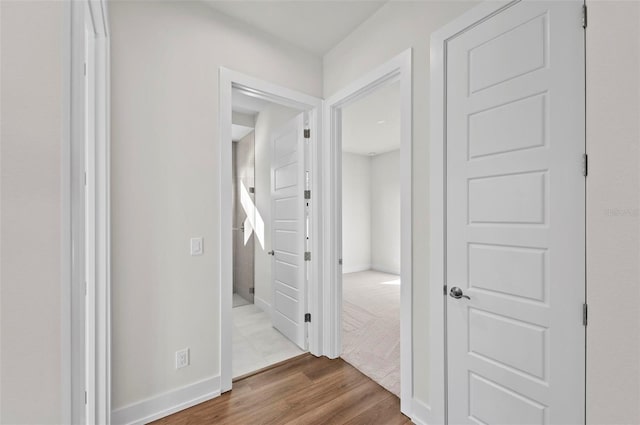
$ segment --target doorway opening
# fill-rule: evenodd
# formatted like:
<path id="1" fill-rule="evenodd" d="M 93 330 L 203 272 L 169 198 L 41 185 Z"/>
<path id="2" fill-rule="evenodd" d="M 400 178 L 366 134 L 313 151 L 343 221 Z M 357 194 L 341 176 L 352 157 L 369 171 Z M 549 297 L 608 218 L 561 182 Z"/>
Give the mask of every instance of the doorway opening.
<path id="1" fill-rule="evenodd" d="M 220 205 L 224 206 L 220 212 L 220 292 L 221 330 L 220 380 L 221 392 L 230 390 L 234 379 L 307 351 L 315 355 L 321 354 L 319 320 L 311 320 L 320 317 L 319 261 L 310 259 L 313 252 L 321 253 L 319 221 L 319 204 L 311 195 L 320 192 L 320 182 L 314 175 L 319 168 L 318 142 L 320 138 L 320 99 L 223 68 L 220 68 L 220 141 L 219 163 L 220 177 Z M 234 125 L 239 133 L 234 137 Z"/>
<path id="2" fill-rule="evenodd" d="M 400 81 L 392 81 L 364 97 L 345 106 L 342 111 L 342 336 L 342 358 L 394 394 L 400 396 L 400 192 Z"/>
<path id="3" fill-rule="evenodd" d="M 304 327 L 304 322 L 298 317 L 301 310 L 306 311 L 306 265 L 304 261 L 305 242 L 309 237 L 304 221 L 308 215 L 306 209 L 295 208 L 302 198 L 305 182 L 302 176 L 309 172 L 305 164 L 304 130 L 299 135 L 297 127 L 292 134 L 286 134 L 287 127 L 305 115 L 303 111 L 253 96 L 246 91 L 234 87 L 232 91 L 232 166 L 233 302 L 233 349 L 232 378 L 237 379 L 306 352 L 306 330 L 302 328 L 303 338 L 298 338 L 298 327 Z M 286 236 L 292 240 L 281 241 L 281 223 L 284 218 L 294 229 L 286 228 Z M 283 217 L 279 202 L 294 206 L 293 212 Z M 284 152 L 280 140 L 292 142 Z M 289 178 L 284 186 L 275 179 Z M 299 149 L 303 149 L 300 155 L 290 155 Z M 279 137 L 285 131 L 285 139 Z"/>
<path id="4" fill-rule="evenodd" d="M 329 282 L 324 325 L 328 335 L 325 351 L 330 359 L 341 356 L 400 397 L 402 413 L 411 416 L 413 394 L 412 337 L 412 244 L 411 239 L 412 217 L 411 151 L 412 137 L 412 87 L 411 70 L 412 54 L 410 48 L 368 73 L 325 101 L 325 129 L 329 141 L 325 144 L 326 176 L 325 182 L 327 206 L 325 272 Z M 351 126 L 359 121 L 363 122 L 370 133 L 359 137 L 350 137 Z M 371 248 L 372 231 L 377 233 L 374 238 L 385 236 L 389 239 L 381 250 Z M 385 190 L 395 201 L 377 199 Z M 362 188 L 348 187 L 358 180 L 366 183 Z M 385 224 L 373 227 L 373 216 Z M 373 199 L 382 206 L 371 212 Z M 364 158 L 359 158 L 348 150 L 364 153 Z M 388 135 L 382 135 L 384 126 L 390 131 Z M 349 210 L 358 206 L 363 212 Z M 387 110 L 386 118 L 378 114 Z M 379 138 L 377 146 L 370 144 Z"/>

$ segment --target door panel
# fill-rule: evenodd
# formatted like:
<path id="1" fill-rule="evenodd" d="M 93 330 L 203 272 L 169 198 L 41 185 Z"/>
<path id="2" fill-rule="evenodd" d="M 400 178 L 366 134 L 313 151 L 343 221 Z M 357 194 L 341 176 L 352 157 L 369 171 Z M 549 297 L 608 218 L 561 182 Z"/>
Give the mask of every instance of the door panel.
<path id="1" fill-rule="evenodd" d="M 305 245 L 304 212 L 304 117 L 302 113 L 286 124 L 273 135 L 272 140 L 271 192 L 272 198 L 272 248 L 274 252 L 272 267 L 272 292 L 273 326 L 301 348 L 306 349 L 306 329 L 304 319 L 306 304 L 306 291 L 304 252 Z"/>
<path id="2" fill-rule="evenodd" d="M 585 291 L 584 257 L 585 237 L 585 182 L 581 167 L 584 150 L 584 34 L 581 24 L 581 1 L 543 2 L 526 0 L 512 5 L 447 41 L 446 159 L 446 281 L 448 289 L 458 287 L 471 299 L 447 297 L 448 381 L 448 416 L 450 424 L 572 424 L 584 422 L 584 329 L 581 317 Z"/>

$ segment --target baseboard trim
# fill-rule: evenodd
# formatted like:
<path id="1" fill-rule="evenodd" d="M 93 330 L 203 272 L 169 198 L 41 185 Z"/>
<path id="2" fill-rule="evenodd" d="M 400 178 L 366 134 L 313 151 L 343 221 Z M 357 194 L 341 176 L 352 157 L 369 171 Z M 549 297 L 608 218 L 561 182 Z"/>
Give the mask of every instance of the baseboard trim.
<path id="1" fill-rule="evenodd" d="M 401 275 L 401 270 L 398 268 L 388 268 L 383 266 L 371 265 L 371 270 L 389 274 L 391 274 L 399 276 Z"/>
<path id="2" fill-rule="evenodd" d="M 256 296 L 254 296 L 254 304 L 259 308 L 266 313 L 271 317 L 271 305 L 264 300 Z"/>
<path id="3" fill-rule="evenodd" d="M 371 269 L 371 264 L 368 264 L 364 265 L 357 265 L 355 266 L 343 265 L 342 272 L 344 274 L 359 272 L 366 271 Z"/>
<path id="4" fill-rule="evenodd" d="M 112 425 L 142 425 L 169 415 L 193 406 L 216 397 L 220 395 L 220 375 L 199 381 L 165 393 L 112 411 L 111 418 Z"/>
<path id="5" fill-rule="evenodd" d="M 430 422 L 430 418 L 431 408 L 426 404 L 414 398 L 412 401 L 412 409 L 411 420 L 417 425 L 426 425 Z"/>

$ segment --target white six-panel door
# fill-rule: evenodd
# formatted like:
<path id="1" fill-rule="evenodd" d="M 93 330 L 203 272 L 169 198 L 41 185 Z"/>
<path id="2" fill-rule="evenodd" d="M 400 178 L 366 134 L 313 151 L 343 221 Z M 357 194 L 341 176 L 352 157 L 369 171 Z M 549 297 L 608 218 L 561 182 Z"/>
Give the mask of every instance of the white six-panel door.
<path id="1" fill-rule="evenodd" d="M 447 41 L 446 82 L 446 256 L 448 367 L 448 418 L 450 424 L 584 424 L 585 358 L 585 331 L 582 320 L 585 295 L 585 180 L 582 167 L 585 146 L 584 31 L 581 24 L 582 2 L 573 0 L 546 2 L 525 0 L 510 6 Z"/>
<path id="2" fill-rule="evenodd" d="M 271 147 L 272 151 L 271 174 L 272 215 L 271 220 L 273 257 L 272 264 L 272 321 L 275 328 L 303 349 L 306 349 L 306 332 L 304 318 L 306 303 L 305 292 L 306 288 L 304 252 L 305 248 L 304 173 L 304 114 L 300 114 L 273 133 Z"/>

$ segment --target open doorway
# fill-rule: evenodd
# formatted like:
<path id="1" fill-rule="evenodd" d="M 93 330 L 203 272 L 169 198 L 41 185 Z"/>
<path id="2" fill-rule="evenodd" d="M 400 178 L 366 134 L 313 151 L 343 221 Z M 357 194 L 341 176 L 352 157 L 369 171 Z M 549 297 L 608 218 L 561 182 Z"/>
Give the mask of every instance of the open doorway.
<path id="1" fill-rule="evenodd" d="M 362 98 L 344 107 L 342 111 L 342 292 L 342 358 L 394 394 L 400 396 L 400 227 L 400 83 L 393 81 Z"/>
<path id="2" fill-rule="evenodd" d="M 325 273 L 328 278 L 325 328 L 328 334 L 326 352 L 330 358 L 343 356 L 367 374 L 368 364 L 374 354 L 380 357 L 368 375 L 399 396 L 402 412 L 406 414 L 411 412 L 413 395 L 412 322 L 412 170 L 412 80 L 411 73 L 412 51 L 408 49 L 350 84 L 325 101 L 325 117 L 327 172 L 325 181 L 327 206 L 326 236 L 327 258 Z M 381 216 L 385 225 L 375 224 L 376 239 L 384 234 L 390 235 L 380 258 L 375 260 L 377 271 L 370 271 L 374 262 L 371 252 L 371 242 L 362 244 L 366 233 L 371 240 L 371 200 L 381 195 L 383 186 L 395 197 L 396 203 L 386 200 L 374 215 L 386 210 Z M 359 121 L 364 122 L 370 133 L 353 138 L 364 163 L 364 172 L 356 173 L 356 166 L 348 162 L 353 159 L 349 139 L 350 125 Z M 359 176 L 360 180 L 368 180 L 369 197 L 361 196 L 368 189 L 356 190 L 349 196 L 342 182 L 348 184 L 352 174 Z M 369 223 L 362 219 L 367 213 L 355 212 L 360 220 L 353 219 L 351 226 L 342 212 L 349 213 L 350 204 L 369 211 Z M 360 248 L 350 247 L 350 239 L 355 240 L 362 246 L 368 246 L 369 253 L 362 258 Z M 390 131 L 389 135 L 379 134 L 386 123 Z M 389 308 L 394 297 L 399 300 L 399 307 Z M 371 143 L 379 136 L 383 143 L 374 147 Z M 375 328 L 377 319 L 388 331 Z M 385 107 L 388 111 L 387 118 L 378 115 Z M 380 332 L 390 334 L 380 342 Z M 388 295 L 373 296 L 377 290 Z M 387 163 L 384 170 L 377 170 L 383 163 Z M 398 123 L 394 131 L 392 123 L 395 119 Z M 373 320 L 389 307 L 387 313 Z M 364 118 L 353 120 L 358 114 Z M 346 142 L 347 153 L 342 153 Z M 371 172 L 375 161 L 376 172 Z M 353 348 L 349 344 L 362 344 Z M 390 144 L 388 139 L 398 140 Z M 361 347 L 370 347 L 368 352 Z M 361 320 L 364 316 L 372 320 Z"/>
<path id="3" fill-rule="evenodd" d="M 232 375 L 235 379 L 304 353 L 306 349 L 306 338 L 298 338 L 296 322 L 297 304 L 302 304 L 306 312 L 306 282 L 304 270 L 305 209 L 295 208 L 284 218 L 279 206 L 280 201 L 295 207 L 304 192 L 305 153 L 299 139 L 304 139 L 304 129 L 287 130 L 304 117 L 304 112 L 299 109 L 283 106 L 236 88 L 232 92 L 232 143 L 233 295 L 233 352 Z M 285 229 L 287 241 L 280 241 L 283 217 L 287 225 L 295 227 Z"/>
<path id="4" fill-rule="evenodd" d="M 319 311 L 318 278 L 319 261 L 311 261 L 311 252 L 321 252 L 321 247 L 315 235 L 319 234 L 318 206 L 309 196 L 320 189 L 314 173 L 317 168 L 321 100 L 316 98 L 229 70 L 220 68 L 220 138 L 229 142 L 220 144 L 219 167 L 221 175 L 220 203 L 230 207 L 221 209 L 220 221 L 221 317 L 220 392 L 231 390 L 233 380 L 307 351 L 319 355 L 319 325 L 310 319 Z M 236 260 L 254 265 L 252 274 L 240 263 L 236 264 L 236 305 L 234 309 L 234 264 Z M 245 127 L 243 133 L 233 137 L 233 125 Z M 248 275 L 246 283 L 237 280 Z M 238 140 L 236 148 L 231 140 Z"/>

